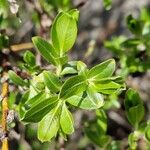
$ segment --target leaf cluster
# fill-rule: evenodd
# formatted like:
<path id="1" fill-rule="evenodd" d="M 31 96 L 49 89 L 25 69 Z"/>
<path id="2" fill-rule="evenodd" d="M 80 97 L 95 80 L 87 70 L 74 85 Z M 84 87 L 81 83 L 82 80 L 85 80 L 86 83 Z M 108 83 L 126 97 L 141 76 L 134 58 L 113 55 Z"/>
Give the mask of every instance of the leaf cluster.
<path id="1" fill-rule="evenodd" d="M 77 34 L 77 23 L 79 15 L 78 10 L 74 9 L 73 10 L 60 12 L 56 17 L 53 23 L 51 30 L 51 41 L 49 42 L 44 39 L 40 37 L 33 37 L 32 40 L 34 45 L 46 61 L 54 66 L 55 70 L 47 70 L 43 69 L 36 65 L 34 56 L 31 52 L 27 51 L 24 55 L 24 60 L 25 62 L 24 67 L 30 75 L 30 80 L 27 79 L 25 80 L 20 77 L 13 71 L 9 71 L 10 78 L 12 82 L 20 86 L 25 89 L 25 91 L 19 104 L 19 113 L 21 121 L 28 123 L 38 123 L 38 137 L 42 142 L 49 141 L 53 138 L 59 133 L 66 140 L 66 136 L 74 132 L 74 122 L 72 114 L 69 108 L 71 106 L 83 109 L 89 110 L 98 109 L 104 105 L 104 95 L 108 95 L 116 92 L 120 90 L 125 88 L 122 78 L 119 76 L 113 76 L 115 69 L 115 61 L 112 59 L 107 60 L 89 69 L 86 64 L 81 61 L 68 61 L 68 56 L 67 52 L 71 49 L 75 42 Z"/>
<path id="2" fill-rule="evenodd" d="M 149 46 L 150 40 L 150 12 L 148 8 L 143 8 L 140 13 L 140 15 L 138 18 L 134 18 L 132 15 L 129 15 L 126 20 L 127 27 L 130 31 L 132 33 L 132 37 L 130 38 L 124 37 L 126 36 L 115 37 L 110 41 L 106 41 L 105 43 L 105 47 L 113 52 L 114 56 L 118 58 L 120 60 L 121 70 L 122 74 L 126 76 L 127 75 L 130 73 L 143 72 L 147 71 L 149 69 L 150 63 L 150 44 Z"/>

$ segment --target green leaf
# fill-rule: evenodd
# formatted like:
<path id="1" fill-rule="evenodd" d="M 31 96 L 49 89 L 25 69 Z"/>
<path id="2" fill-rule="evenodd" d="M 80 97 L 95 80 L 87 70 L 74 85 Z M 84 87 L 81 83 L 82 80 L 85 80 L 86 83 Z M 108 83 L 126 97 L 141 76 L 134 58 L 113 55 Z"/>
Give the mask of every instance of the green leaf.
<path id="1" fill-rule="evenodd" d="M 65 99 L 69 97 L 77 94 L 82 92 L 86 89 L 86 85 L 87 86 L 85 81 L 86 81 L 85 77 L 80 75 L 78 75 L 73 77 L 72 77 L 67 80 L 66 80 L 61 89 L 60 94 L 60 98 L 64 98 Z"/>
<path id="2" fill-rule="evenodd" d="M 126 112 L 127 117 L 130 123 L 136 128 L 137 128 L 139 123 L 140 123 L 144 116 L 145 110 L 143 105 L 139 104 L 139 105 L 132 107 Z"/>
<path id="3" fill-rule="evenodd" d="M 58 102 L 58 98 L 56 97 L 52 97 L 50 98 L 46 98 L 48 99 L 43 100 L 40 102 L 34 105 L 32 106 L 34 107 L 32 107 L 26 111 L 22 119 L 21 120 L 25 122 L 35 122 L 35 123 L 40 121 L 46 114 L 56 106 Z"/>
<path id="4" fill-rule="evenodd" d="M 29 51 L 26 51 L 23 57 L 24 61 L 29 65 L 33 67 L 34 65 L 35 67 L 36 63 L 35 57 L 33 53 Z"/>
<path id="5" fill-rule="evenodd" d="M 68 59 L 68 56 L 66 55 L 61 56 L 63 57 L 59 57 L 55 58 L 56 62 L 59 62 L 57 63 L 61 65 L 61 66 L 67 63 Z"/>
<path id="6" fill-rule="evenodd" d="M 69 74 L 77 74 L 77 70 L 72 67 L 66 67 L 62 70 L 61 75 L 61 76 Z"/>
<path id="7" fill-rule="evenodd" d="M 135 133 L 131 133 L 128 138 L 128 142 L 131 149 L 135 150 L 137 147 L 138 137 Z"/>
<path id="8" fill-rule="evenodd" d="M 29 98 L 29 91 L 26 91 L 28 92 L 24 93 L 21 99 L 21 101 L 19 105 L 19 114 L 21 118 L 23 118 L 25 113 L 26 113 L 26 111 L 38 103 L 45 99 L 46 95 L 44 92 L 41 92 L 34 96 L 35 97 Z"/>
<path id="9" fill-rule="evenodd" d="M 14 91 L 9 93 L 8 102 L 9 109 L 14 109 L 17 95 L 18 92 L 16 91 L 15 93 Z"/>
<path id="10" fill-rule="evenodd" d="M 115 70 L 115 61 L 114 59 L 110 59 L 102 63 L 97 65 L 89 70 L 88 77 L 88 79 L 95 80 L 99 80 L 99 79 L 108 77 L 112 76 L 112 75 Z"/>
<path id="11" fill-rule="evenodd" d="M 150 125 L 149 123 L 145 130 L 145 136 L 148 141 L 150 141 Z"/>
<path id="12" fill-rule="evenodd" d="M 36 95 L 30 99 L 29 99 L 24 103 L 25 107 L 24 105 L 25 109 L 28 109 L 34 106 L 35 105 L 36 105 L 42 101 L 46 99 L 46 93 L 42 91 L 43 92 L 40 92 Z"/>
<path id="13" fill-rule="evenodd" d="M 59 119 L 58 114 L 60 107 L 60 103 L 58 103 L 58 105 L 52 110 L 39 122 L 38 127 L 38 139 L 43 142 L 50 141 L 55 135 L 56 137 L 57 132 L 59 128 Z"/>
<path id="14" fill-rule="evenodd" d="M 145 110 L 143 104 L 143 103 L 140 98 L 138 93 L 132 89 L 129 89 L 126 94 L 125 99 L 125 104 L 126 114 L 129 121 L 136 129 L 138 126 L 138 125 L 142 119 L 143 119 Z"/>
<path id="15" fill-rule="evenodd" d="M 79 61 L 78 60 L 77 65 L 78 74 L 81 75 L 81 74 L 86 76 L 88 71 L 86 64 L 81 61 Z"/>
<path id="16" fill-rule="evenodd" d="M 140 35 L 142 30 L 141 23 L 140 21 L 136 19 L 131 15 L 129 15 L 126 20 L 127 25 L 130 31 L 134 34 Z"/>
<path id="17" fill-rule="evenodd" d="M 112 0 L 103 0 L 103 6 L 104 6 L 106 10 L 110 10 L 112 6 L 111 7 L 112 3 Z"/>
<path id="18" fill-rule="evenodd" d="M 103 96 L 92 89 L 92 87 L 87 87 L 89 88 L 85 91 L 73 96 L 68 98 L 69 99 L 66 99 L 67 102 L 74 106 L 84 109 L 90 110 L 100 108 L 102 106 L 103 106 L 104 103 Z"/>
<path id="19" fill-rule="evenodd" d="M 94 143 L 100 147 L 106 148 L 107 144 L 109 144 L 109 143 L 111 139 L 111 137 L 106 135 L 105 136 L 105 131 L 103 130 L 107 130 L 104 128 L 107 128 L 106 117 L 103 111 L 100 110 L 100 112 L 98 109 L 99 113 L 97 111 L 97 116 L 96 120 L 92 120 L 90 121 L 85 124 L 85 132 L 88 138 Z"/>
<path id="20" fill-rule="evenodd" d="M 111 94 L 118 91 L 118 89 L 119 91 L 121 87 L 124 87 L 122 85 L 112 81 L 107 80 L 109 81 L 103 81 L 98 83 L 94 83 L 94 87 L 97 91 L 98 92 L 105 94 Z"/>
<path id="21" fill-rule="evenodd" d="M 64 9 L 62 10 L 68 10 L 69 9 L 71 4 L 71 0 L 50 0 L 45 2 L 49 3 L 47 4 L 51 6 L 49 7 L 55 7 L 57 10 L 62 9 L 60 10 Z M 43 2 L 42 0 L 41 4 Z"/>
<path id="22" fill-rule="evenodd" d="M 127 93 L 126 91 L 125 102 L 125 108 L 127 111 L 132 107 L 136 106 L 140 104 L 143 104 L 143 102 L 142 102 L 140 97 L 138 93 L 134 90 L 130 88 L 131 89 L 128 89 Z"/>
<path id="23" fill-rule="evenodd" d="M 142 43 L 140 39 L 132 38 L 130 39 L 125 40 L 122 44 L 121 42 L 121 45 L 122 47 L 127 48 L 132 48 L 138 46 L 139 44 L 143 44 Z"/>
<path id="24" fill-rule="evenodd" d="M 100 83 L 111 82 L 111 81 L 115 82 L 119 84 L 123 84 L 124 82 L 123 78 L 120 76 L 111 76 L 113 77 L 108 77 L 100 79 L 94 81 L 95 84 L 100 84 L 98 83 L 102 84 Z"/>
<path id="25" fill-rule="evenodd" d="M 98 130 L 100 135 L 105 134 L 106 134 L 107 128 L 107 116 L 104 110 L 102 109 L 98 109 L 97 111 L 96 109 L 96 114 L 97 122 Z"/>
<path id="26" fill-rule="evenodd" d="M 45 40 L 37 36 L 35 37 L 33 37 L 32 40 L 34 45 L 45 59 L 50 63 L 54 64 L 52 65 L 57 65 L 58 61 L 57 63 L 56 59 L 58 56 L 55 49 L 54 49 L 52 45 Z"/>
<path id="27" fill-rule="evenodd" d="M 73 9 L 67 12 L 72 16 L 73 20 L 74 18 L 77 22 L 79 18 L 79 11 L 77 9 Z"/>
<path id="28" fill-rule="evenodd" d="M 58 77 L 53 73 L 48 71 L 44 71 L 43 74 L 44 78 L 44 82 L 47 87 L 48 87 L 50 91 L 58 93 L 57 92 L 59 91 L 62 84 Z"/>
<path id="29" fill-rule="evenodd" d="M 74 124 L 72 115 L 68 109 L 65 103 L 64 103 L 62 107 L 62 110 L 60 118 L 60 124 L 62 129 L 65 134 L 70 134 L 74 132 L 74 128 L 73 125 Z"/>
<path id="30" fill-rule="evenodd" d="M 25 112 L 24 105 L 26 101 L 27 101 L 29 97 L 29 93 L 31 92 L 27 91 L 24 93 L 23 92 L 23 96 L 22 94 L 21 100 L 19 104 L 19 114 L 20 118 L 22 118 Z"/>
<path id="31" fill-rule="evenodd" d="M 75 61 L 71 61 L 69 62 L 63 66 L 63 69 L 61 73 L 62 77 L 64 75 L 73 74 L 77 74 L 77 62 Z"/>
<path id="32" fill-rule="evenodd" d="M 51 32 L 52 40 L 53 45 L 57 51 L 59 51 L 60 56 L 64 55 L 62 54 L 64 53 L 71 49 L 73 45 L 75 42 L 75 41 L 77 34 L 77 25 L 76 20 L 72 18 L 72 16 L 67 13 L 63 12 L 62 12 L 58 14 L 52 26 Z"/>
<path id="33" fill-rule="evenodd" d="M 0 49 L 8 47 L 9 41 L 9 40 L 8 36 L 4 35 L 0 33 Z M 1 23 L 1 22 L 0 21 L 0 23 Z"/>
<path id="34" fill-rule="evenodd" d="M 10 81 L 11 79 L 13 83 L 20 86 L 26 86 L 29 84 L 25 82 L 21 77 L 17 75 L 14 71 L 11 70 L 8 72 L 9 74 Z"/>
<path id="35" fill-rule="evenodd" d="M 108 50 L 112 51 L 116 58 L 117 57 L 118 58 L 123 52 L 124 54 L 123 48 L 122 50 L 121 45 L 126 39 L 126 37 L 122 36 L 118 36 L 120 37 L 113 37 L 110 41 L 106 41 L 105 40 L 104 45 Z"/>

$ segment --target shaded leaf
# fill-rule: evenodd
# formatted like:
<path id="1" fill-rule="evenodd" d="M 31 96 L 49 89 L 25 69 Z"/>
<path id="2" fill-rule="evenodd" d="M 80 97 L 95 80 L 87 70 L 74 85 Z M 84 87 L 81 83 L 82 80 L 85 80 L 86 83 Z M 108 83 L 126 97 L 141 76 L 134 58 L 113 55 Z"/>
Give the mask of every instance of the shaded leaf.
<path id="1" fill-rule="evenodd" d="M 12 81 L 14 84 L 22 86 L 27 86 L 28 85 L 21 77 L 17 75 L 14 71 L 11 70 L 7 73 L 9 73 L 9 77 Z"/>
<path id="2" fill-rule="evenodd" d="M 33 53 L 29 51 L 26 51 L 23 57 L 24 61 L 29 65 L 31 66 L 35 66 L 36 64 L 36 62 L 35 57 Z"/>

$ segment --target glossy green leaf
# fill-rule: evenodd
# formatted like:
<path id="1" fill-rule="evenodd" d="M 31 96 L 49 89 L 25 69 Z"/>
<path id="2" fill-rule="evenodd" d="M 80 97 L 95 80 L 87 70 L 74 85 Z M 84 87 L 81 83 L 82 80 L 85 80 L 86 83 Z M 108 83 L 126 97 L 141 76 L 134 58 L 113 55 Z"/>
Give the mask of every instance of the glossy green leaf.
<path id="1" fill-rule="evenodd" d="M 46 99 L 46 93 L 44 92 L 39 92 L 39 93 L 30 99 L 27 100 L 24 104 L 25 109 L 28 109 L 34 106 L 35 105 L 36 105 L 42 101 Z"/>
<path id="2" fill-rule="evenodd" d="M 74 106 L 84 109 L 86 109 L 90 110 L 100 108 L 102 106 L 103 106 L 104 103 L 103 96 L 92 89 L 92 87 L 89 87 L 87 90 L 78 94 L 68 98 L 69 99 L 66 99 L 67 102 Z"/>
<path id="3" fill-rule="evenodd" d="M 74 74 L 77 74 L 77 61 L 71 61 L 69 62 L 63 66 L 63 68 L 61 73 L 62 77 L 64 75 Z"/>
<path id="4" fill-rule="evenodd" d="M 44 100 L 43 100 L 40 102 L 36 104 L 32 107 L 26 111 L 22 119 L 21 120 L 25 122 L 38 122 L 50 111 L 56 106 L 58 102 L 58 98 L 56 97 L 50 97 L 52 98 L 48 98 Z"/>
<path id="5" fill-rule="evenodd" d="M 81 74 L 86 76 L 88 71 L 86 64 L 81 61 L 79 61 L 78 60 L 77 65 L 78 74 L 81 75 Z"/>
<path id="6" fill-rule="evenodd" d="M 145 130 L 145 136 L 148 141 L 150 141 L 150 125 L 149 123 Z"/>
<path id="7" fill-rule="evenodd" d="M 94 83 L 94 86 L 98 93 L 99 92 L 105 94 L 111 94 L 118 91 L 119 90 L 121 90 L 119 89 L 123 86 L 122 85 L 112 81 L 107 80 L 109 81 L 103 81 L 98 83 Z"/>
<path id="8" fill-rule="evenodd" d="M 61 75 L 61 76 L 71 74 L 77 74 L 77 70 L 72 67 L 66 67 L 62 70 Z"/>
<path id="9" fill-rule="evenodd" d="M 38 37 L 33 37 L 32 40 L 34 45 L 41 54 L 48 62 L 53 64 L 56 65 L 57 65 L 56 59 L 54 59 L 58 57 L 58 56 L 55 49 L 54 49 L 52 45 L 45 40 L 37 36 Z"/>
<path id="10" fill-rule="evenodd" d="M 71 17 L 72 16 L 67 13 L 63 12 L 59 13 L 61 14 L 58 14 L 52 26 L 51 32 L 52 40 L 53 45 L 57 51 L 59 51 L 60 56 L 62 56 L 64 52 L 65 52 L 71 49 L 75 41 L 77 34 L 77 25 L 76 20 Z"/>
<path id="11" fill-rule="evenodd" d="M 89 70 L 88 77 L 89 79 L 94 80 L 99 80 L 99 79 L 108 77 L 112 76 L 112 75 L 115 70 L 115 61 L 114 59 L 110 59 L 102 63 L 97 65 Z"/>
<path id="12" fill-rule="evenodd" d="M 29 91 L 25 93 L 22 98 L 19 106 L 19 114 L 22 119 L 23 117 L 27 110 L 29 110 L 32 106 L 33 108 L 35 104 L 36 105 L 42 101 L 43 100 L 45 100 L 46 96 L 47 95 L 43 92 L 38 93 L 38 94 L 31 98 L 29 98 Z"/>
<path id="13" fill-rule="evenodd" d="M 25 62 L 29 65 L 31 66 L 35 66 L 36 65 L 36 61 L 35 57 L 33 53 L 29 51 L 26 51 L 23 57 Z"/>
<path id="14" fill-rule="evenodd" d="M 86 85 L 87 86 L 85 81 L 85 77 L 80 75 L 78 75 L 73 77 L 72 77 L 67 80 L 66 80 L 61 89 L 60 94 L 60 98 L 64 98 L 65 99 L 72 96 L 82 92 L 86 89 Z"/>
<path id="15" fill-rule="evenodd" d="M 59 91 L 62 84 L 59 78 L 53 73 L 49 71 L 44 71 L 43 74 L 44 78 L 44 82 L 49 89 L 50 91 L 58 93 L 57 92 Z"/>
<path id="16" fill-rule="evenodd" d="M 119 84 L 123 84 L 124 82 L 123 78 L 120 76 L 111 76 L 113 77 L 108 77 L 100 79 L 94 81 L 95 84 L 101 84 L 107 82 L 111 82 L 112 81 Z"/>
<path id="17" fill-rule="evenodd" d="M 77 22 L 79 18 L 79 11 L 77 9 L 73 9 L 67 12 L 72 16 L 73 20 L 74 18 Z"/>
<path id="18" fill-rule="evenodd" d="M 64 103 L 62 107 L 62 110 L 60 118 L 60 124 L 62 129 L 65 134 L 70 134 L 74 132 L 74 126 L 73 125 L 74 123 L 72 115 L 68 109 L 65 103 Z"/>
<path id="19" fill-rule="evenodd" d="M 58 134 L 57 133 L 57 132 L 59 128 L 59 120 L 58 113 L 60 108 L 60 104 L 58 103 L 56 107 L 52 110 L 39 122 L 38 127 L 38 139 L 43 142 L 49 141 Z"/>
<path id="20" fill-rule="evenodd" d="M 22 86 L 27 86 L 28 84 L 28 83 L 24 81 L 21 77 L 17 75 L 14 71 L 11 70 L 7 73 L 9 73 L 9 77 L 12 82 L 17 85 Z"/>
<path id="21" fill-rule="evenodd" d="M 136 134 L 135 133 L 131 133 L 128 138 L 128 142 L 131 149 L 135 150 L 137 147 L 138 138 Z"/>
<path id="22" fill-rule="evenodd" d="M 53 116 L 53 113 L 51 112 L 49 113 L 39 122 L 38 127 L 38 139 L 43 142 L 44 142 L 52 140 L 50 139 L 56 136 L 57 134 L 57 132 L 59 128 L 59 121 L 58 117 Z"/>

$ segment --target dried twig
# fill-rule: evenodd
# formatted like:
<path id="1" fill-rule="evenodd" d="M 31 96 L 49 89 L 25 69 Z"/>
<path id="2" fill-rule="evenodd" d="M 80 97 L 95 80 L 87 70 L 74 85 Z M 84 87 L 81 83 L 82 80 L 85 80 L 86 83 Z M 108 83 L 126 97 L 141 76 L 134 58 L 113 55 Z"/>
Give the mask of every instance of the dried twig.
<path id="1" fill-rule="evenodd" d="M 12 51 L 16 52 L 17 51 L 29 49 L 33 48 L 33 44 L 31 43 L 21 43 L 23 44 L 19 44 L 13 45 L 10 47 Z"/>
<path id="2" fill-rule="evenodd" d="M 3 139 L 2 140 L 2 150 L 6 150 L 10 149 L 8 147 L 8 135 L 7 131 L 8 133 L 7 128 L 7 120 L 8 106 L 8 101 L 7 103 L 8 97 L 8 83 L 6 80 L 2 85 L 2 95 L 1 93 L 2 101 L 2 129 L 4 134 L 5 132 L 5 135 Z M 4 76 L 6 75 L 4 72 Z"/>

